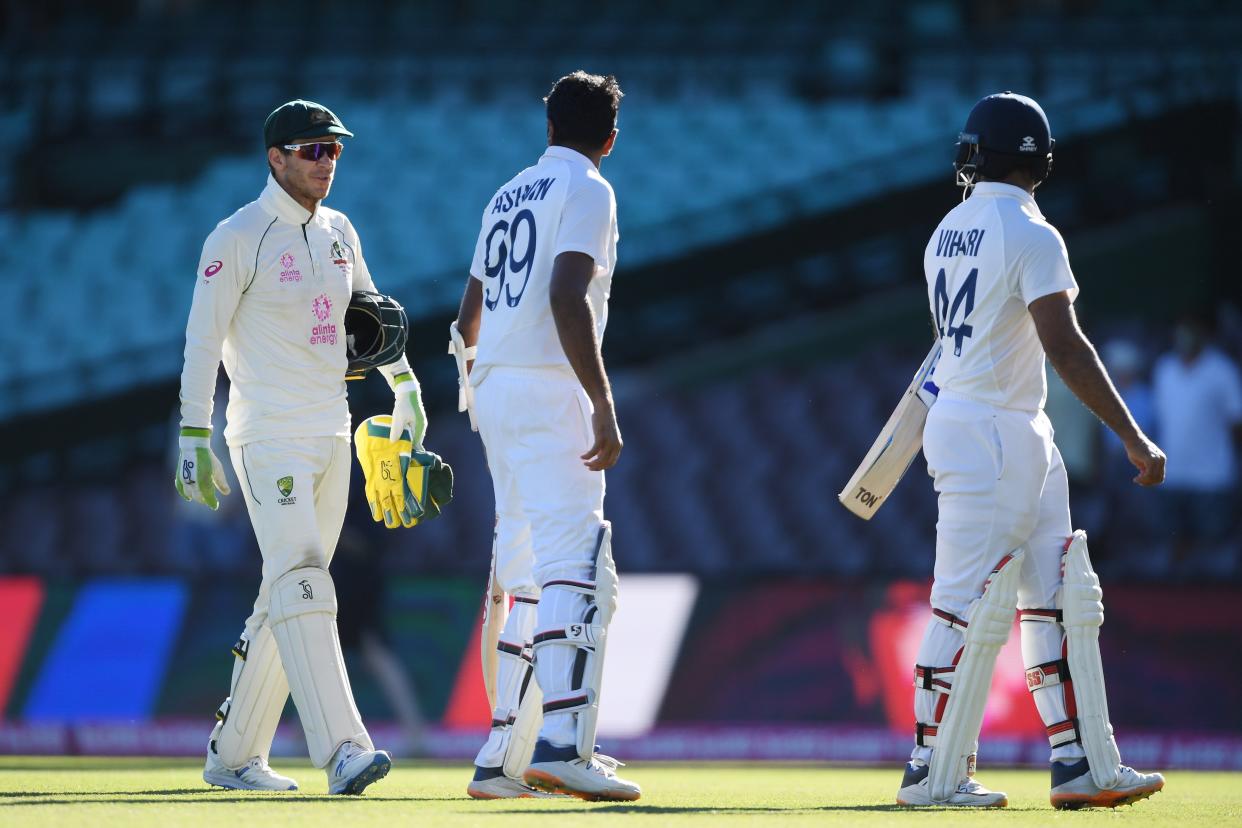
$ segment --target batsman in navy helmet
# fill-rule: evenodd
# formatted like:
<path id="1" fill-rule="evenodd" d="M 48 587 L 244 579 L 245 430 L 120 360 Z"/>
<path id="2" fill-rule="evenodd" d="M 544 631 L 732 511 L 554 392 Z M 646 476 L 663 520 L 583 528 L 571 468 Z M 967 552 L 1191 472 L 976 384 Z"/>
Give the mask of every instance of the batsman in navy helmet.
<path id="1" fill-rule="evenodd" d="M 942 353 L 931 378 L 939 392 L 927 415 L 921 444 L 939 501 L 930 618 L 914 665 L 914 746 L 896 799 L 902 805 L 922 806 L 1004 807 L 1008 797 L 975 780 L 975 752 L 996 659 L 1018 612 L 1027 685 L 1046 728 L 1051 750 L 1051 803 L 1058 808 L 1111 807 L 1148 797 L 1163 787 L 1163 776 L 1138 772 L 1122 764 L 1109 720 L 1098 640 L 1103 614 L 1102 593 L 1087 551 L 1086 533 L 1072 529 L 1066 472 L 1046 413 L 1045 357 L 1084 404 L 1119 436 L 1143 486 L 1162 482 L 1166 457 L 1136 424 L 1076 320 L 1073 304 L 1079 291 L 1062 237 L 1041 213 L 1033 195 L 1050 171 L 1054 144 L 1047 117 L 1034 99 L 1008 92 L 983 97 L 972 109 L 957 142 L 956 177 L 968 196 L 945 216 L 926 247 L 924 260 L 929 304 Z"/>
<path id="2" fill-rule="evenodd" d="M 996 181 L 1004 180 L 1016 170 L 1026 171 L 1034 188 L 1039 186 L 1047 177 L 1052 167 L 1052 155 L 1055 144 L 1046 115 L 1038 103 L 1029 97 L 1011 92 L 1004 92 L 984 97 L 974 106 L 958 139 L 955 167 L 958 185 L 965 188 L 967 196 L 979 178 Z"/>

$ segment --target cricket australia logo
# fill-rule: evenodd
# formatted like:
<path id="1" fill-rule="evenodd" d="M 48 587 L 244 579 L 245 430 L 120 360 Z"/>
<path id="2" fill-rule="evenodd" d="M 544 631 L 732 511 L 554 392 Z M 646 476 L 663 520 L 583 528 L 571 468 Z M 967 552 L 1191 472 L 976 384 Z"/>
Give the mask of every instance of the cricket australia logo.
<path id="1" fill-rule="evenodd" d="M 346 257 L 344 248 L 339 240 L 334 240 L 331 246 L 330 252 L 332 261 L 340 270 L 343 276 L 349 277 L 351 268 L 351 264 Z"/>
<path id="2" fill-rule="evenodd" d="M 331 314 L 333 307 L 331 300 L 326 294 L 321 294 L 312 301 L 312 313 L 319 323 L 313 326 L 309 341 L 311 345 L 336 345 L 338 340 L 337 326 L 327 321 Z"/>
<path id="3" fill-rule="evenodd" d="M 1037 149 L 1033 136 L 1025 136 L 1019 147 L 1019 152 L 1035 152 Z"/>
<path id="4" fill-rule="evenodd" d="M 300 282 L 302 278 L 300 271 L 294 267 L 296 261 L 293 255 L 288 252 L 284 252 L 280 258 L 281 272 L 279 282 L 286 283 Z"/>
<path id="5" fill-rule="evenodd" d="M 294 487 L 294 478 L 291 476 L 286 476 L 279 478 L 276 482 L 277 488 L 281 495 L 277 502 L 281 505 L 291 505 L 296 503 L 296 497 L 292 496 L 292 492 Z"/>
<path id="6" fill-rule="evenodd" d="M 306 600 L 311 600 L 314 598 L 311 584 L 307 580 L 303 579 L 298 584 L 302 589 L 302 598 Z"/>

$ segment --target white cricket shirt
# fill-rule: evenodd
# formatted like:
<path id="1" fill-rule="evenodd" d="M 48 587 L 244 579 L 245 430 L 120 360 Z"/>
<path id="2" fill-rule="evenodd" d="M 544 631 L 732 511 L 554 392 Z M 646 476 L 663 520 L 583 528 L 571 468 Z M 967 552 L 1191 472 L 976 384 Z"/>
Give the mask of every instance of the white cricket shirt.
<path id="1" fill-rule="evenodd" d="M 1208 491 L 1228 490 L 1236 482 L 1236 473 L 1232 429 L 1242 418 L 1242 388 L 1237 369 L 1230 359 L 1216 348 L 1204 349 L 1195 361 L 1189 364 L 1175 354 L 1166 354 L 1157 361 L 1153 374 L 1153 389 L 1160 444 L 1169 458 L 1165 483 L 1168 488 Z"/>
<path id="2" fill-rule="evenodd" d="M 1068 289 L 1072 302 L 1078 291 L 1061 235 L 1045 220 L 1032 196 L 1016 186 L 986 181 L 975 186 L 970 197 L 947 214 L 931 238 L 925 252 L 925 268 L 930 306 L 943 343 L 943 353 L 932 378 L 940 390 L 995 406 L 1030 411 L 1041 409 L 1046 399 L 1045 355 L 1027 306 L 1038 298 Z"/>
<path id="3" fill-rule="evenodd" d="M 343 317 L 353 290 L 375 290 L 355 229 L 344 214 L 320 205 L 313 215 L 303 208 L 270 175 L 261 196 L 221 222 L 205 241 L 186 331 L 185 359 L 181 382 L 182 426 L 209 427 L 217 372 L 221 358 L 231 382 L 225 436 L 229 446 L 273 438 L 332 436 L 349 436 L 351 427 L 344 376 L 348 361 Z M 389 377 L 409 369 L 405 357 L 381 370 Z"/>
<path id="4" fill-rule="evenodd" d="M 572 370 L 558 338 L 548 295 L 554 258 L 562 252 L 580 252 L 592 257 L 596 267 L 586 295 L 595 315 L 597 337 L 602 341 L 607 319 L 607 303 L 616 262 L 617 228 L 615 198 L 611 187 L 588 157 L 566 147 L 550 146 L 535 165 L 524 170 L 498 190 L 485 208 L 470 273 L 483 284 L 483 306 L 477 356 L 470 376 L 479 385 L 493 366 L 505 366 Z"/>

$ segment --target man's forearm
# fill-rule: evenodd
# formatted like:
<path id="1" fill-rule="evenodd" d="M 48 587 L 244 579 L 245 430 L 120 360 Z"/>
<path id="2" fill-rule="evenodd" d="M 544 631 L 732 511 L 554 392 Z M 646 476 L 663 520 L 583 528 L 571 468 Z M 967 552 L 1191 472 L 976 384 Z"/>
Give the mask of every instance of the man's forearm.
<path id="1" fill-rule="evenodd" d="M 595 403 L 611 400 L 611 393 L 597 339 L 594 312 L 585 296 L 554 296 L 551 303 L 552 311 L 560 342 L 570 364 L 588 396 Z"/>
<path id="2" fill-rule="evenodd" d="M 1141 432 L 1115 388 L 1091 344 L 1085 338 L 1047 355 L 1064 383 L 1082 402 L 1086 407 L 1125 442 L 1140 436 Z"/>
<path id="3" fill-rule="evenodd" d="M 462 297 L 456 322 L 458 331 L 467 347 L 477 344 L 481 323 L 482 301 L 482 286 L 480 281 L 472 277 L 467 277 L 467 285 Z"/>

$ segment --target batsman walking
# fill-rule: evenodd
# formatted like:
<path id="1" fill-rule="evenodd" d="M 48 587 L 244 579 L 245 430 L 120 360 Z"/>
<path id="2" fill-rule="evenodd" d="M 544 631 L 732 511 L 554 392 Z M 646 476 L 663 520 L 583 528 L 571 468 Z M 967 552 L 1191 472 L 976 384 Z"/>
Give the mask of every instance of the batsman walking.
<path id="1" fill-rule="evenodd" d="M 1121 763 L 1108 714 L 1098 642 L 1103 615 L 1102 592 L 1088 556 L 1085 532 L 1072 530 L 1066 472 L 1046 414 L 1045 353 L 1067 386 L 1122 440 L 1140 486 L 1158 485 L 1164 478 L 1165 455 L 1140 431 L 1077 322 L 1073 306 L 1078 290 L 1061 236 L 1042 216 L 1033 194 L 1049 173 L 1054 145 L 1046 116 L 1035 100 L 1004 92 L 984 98 L 975 105 L 959 138 L 956 172 L 969 197 L 947 214 L 925 249 L 925 268 L 929 301 L 943 352 L 931 378 L 939 389 L 923 430 L 923 447 L 939 503 L 931 619 L 919 648 L 915 672 L 915 745 L 896 800 L 903 805 L 1005 806 L 1006 794 L 988 790 L 973 778 L 975 751 L 995 661 L 1018 608 L 1027 681 L 1051 744 L 1051 803 L 1060 808 L 1113 806 L 1143 799 L 1164 787 L 1162 775 L 1139 773 Z"/>
<path id="2" fill-rule="evenodd" d="M 331 110 L 301 99 L 277 107 L 263 126 L 270 175 L 261 196 L 221 222 L 205 241 L 189 316 L 181 388 L 180 456 L 176 484 L 181 497 L 217 508 L 219 494 L 230 493 L 219 462 L 211 448 L 212 397 L 221 358 L 231 381 L 225 436 L 263 558 L 262 578 L 253 611 L 236 646 L 230 694 L 221 707 L 209 741 L 204 778 L 209 784 L 238 789 L 294 790 L 297 783 L 272 771 L 267 762 L 271 743 L 288 695 L 292 692 L 314 765 L 326 769 L 330 794 L 357 794 L 389 771 L 390 756 L 375 749 L 355 705 L 338 641 L 334 584 L 328 570 L 343 523 L 350 475 L 350 423 L 345 384 L 346 370 L 358 368 L 347 354 L 346 312 L 355 290 L 382 304 L 391 300 L 376 296 L 357 233 L 346 216 L 320 204 L 329 192 L 348 131 Z M 409 427 L 419 445 L 426 426 L 417 383 L 404 356 L 404 315 L 397 343 L 364 368 L 378 365 L 395 393 L 394 431 Z"/>
<path id="3" fill-rule="evenodd" d="M 496 655 L 486 677 L 493 690 L 493 732 L 478 756 L 470 794 L 483 799 L 532 795 L 529 787 L 591 799 L 635 800 L 640 787 L 615 775 L 616 761 L 594 751 L 608 625 L 617 604 L 617 576 L 611 553 L 611 526 L 603 517 L 604 471 L 615 464 L 623 446 L 600 350 L 618 242 L 615 197 L 598 168 L 613 147 L 621 92 L 614 78 L 576 72 L 557 81 L 546 99 L 548 146 L 542 157 L 499 189 L 485 207 L 469 279 L 452 335 L 462 380 L 462 402 L 478 425 L 494 486 L 497 526 L 492 578 L 498 608 L 507 592 L 516 601 L 493 645 Z M 531 702 L 542 691 L 541 708 Z"/>

